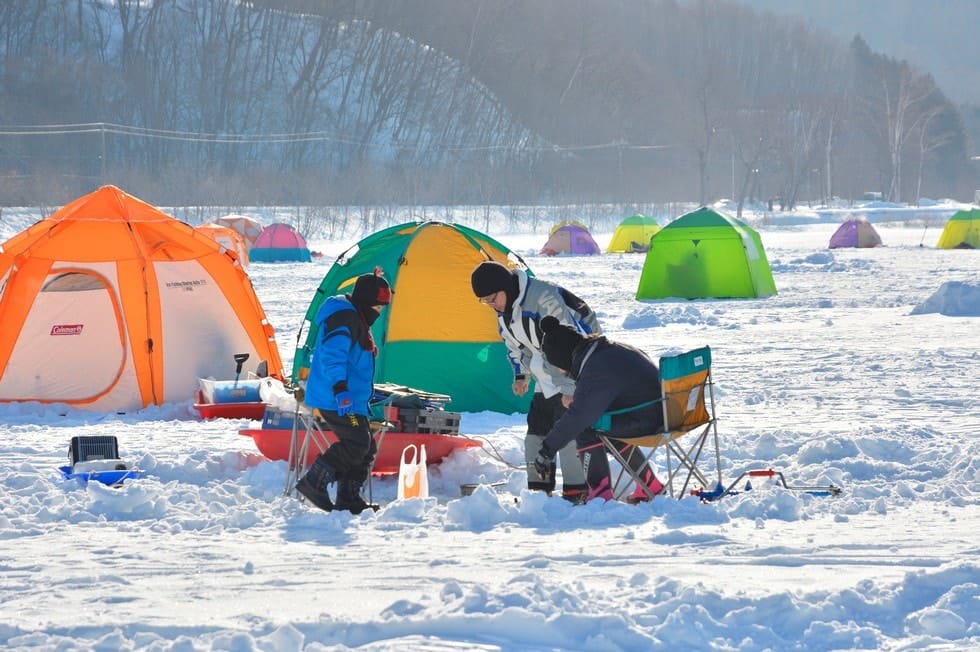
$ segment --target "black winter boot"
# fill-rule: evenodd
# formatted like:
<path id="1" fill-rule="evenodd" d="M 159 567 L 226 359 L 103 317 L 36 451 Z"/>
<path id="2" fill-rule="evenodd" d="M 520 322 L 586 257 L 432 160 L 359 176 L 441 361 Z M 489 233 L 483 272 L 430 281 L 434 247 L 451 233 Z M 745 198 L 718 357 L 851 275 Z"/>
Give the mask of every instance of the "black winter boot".
<path id="1" fill-rule="evenodd" d="M 336 470 L 325 461 L 322 455 L 317 457 L 306 474 L 301 477 L 295 487 L 298 492 L 317 507 L 325 511 L 330 511 L 334 509 L 334 505 L 330 498 L 327 487 L 336 480 Z"/>
<path id="2" fill-rule="evenodd" d="M 370 508 L 376 511 L 380 508 L 378 505 L 368 503 L 362 495 L 361 490 L 363 483 L 358 481 L 344 479 L 338 481 L 337 498 L 333 509 L 340 510 L 349 511 L 354 514 L 359 514 L 366 509 Z"/>

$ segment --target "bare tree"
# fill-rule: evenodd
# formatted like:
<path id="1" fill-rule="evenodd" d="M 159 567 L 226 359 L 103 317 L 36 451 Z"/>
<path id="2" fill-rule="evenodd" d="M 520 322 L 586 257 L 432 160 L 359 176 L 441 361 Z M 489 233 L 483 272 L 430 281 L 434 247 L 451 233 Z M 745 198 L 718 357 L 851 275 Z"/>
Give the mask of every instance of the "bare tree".
<path id="1" fill-rule="evenodd" d="M 917 140 L 918 150 L 918 156 L 916 178 L 916 191 L 915 202 L 917 206 L 921 198 L 923 173 L 928 158 L 935 152 L 955 140 L 956 134 L 953 130 L 944 128 L 934 129 L 933 126 L 939 122 L 939 118 L 945 113 L 945 106 L 935 106 L 925 111 L 918 127 L 918 136 Z"/>
<path id="2" fill-rule="evenodd" d="M 885 177 L 884 196 L 890 201 L 902 201 L 903 166 L 909 141 L 920 131 L 922 124 L 930 114 L 930 107 L 938 100 L 937 89 L 931 77 L 918 73 L 905 61 L 900 62 L 872 53 L 863 40 L 856 36 L 851 46 L 856 60 L 857 84 L 855 91 L 867 131 L 881 154 L 880 164 Z"/>

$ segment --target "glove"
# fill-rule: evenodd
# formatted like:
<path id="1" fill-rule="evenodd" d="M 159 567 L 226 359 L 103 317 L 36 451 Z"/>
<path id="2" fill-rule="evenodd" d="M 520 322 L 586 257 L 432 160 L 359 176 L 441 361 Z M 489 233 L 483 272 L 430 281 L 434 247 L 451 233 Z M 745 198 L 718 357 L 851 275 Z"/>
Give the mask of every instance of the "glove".
<path id="1" fill-rule="evenodd" d="M 340 416 L 346 416 L 353 413 L 353 403 L 351 395 L 349 391 L 341 391 L 335 395 L 337 403 L 337 411 Z"/>
<path id="2" fill-rule="evenodd" d="M 535 470 L 540 477 L 545 480 L 550 480 L 553 473 L 555 462 L 555 454 L 550 451 L 546 446 L 542 446 L 539 451 L 533 463 Z"/>

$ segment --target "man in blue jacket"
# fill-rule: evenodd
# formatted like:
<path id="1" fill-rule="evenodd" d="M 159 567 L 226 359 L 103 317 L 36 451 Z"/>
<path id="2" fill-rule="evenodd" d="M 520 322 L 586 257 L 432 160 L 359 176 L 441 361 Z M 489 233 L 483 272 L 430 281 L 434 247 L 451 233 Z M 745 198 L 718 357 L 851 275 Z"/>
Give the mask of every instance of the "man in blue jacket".
<path id="1" fill-rule="evenodd" d="M 336 295 L 325 300 L 317 314 L 318 338 L 313 351 L 304 402 L 316 411 L 322 426 L 336 434 L 338 441 L 317 457 L 306 474 L 297 482 L 296 491 L 325 511 L 344 510 L 357 514 L 369 507 L 378 508 L 366 502 L 361 492 L 378 449 L 371 431 L 368 404 L 374 390 L 374 366 L 377 349 L 370 330 L 383 308 L 391 302 L 392 290 L 377 268 L 374 273 L 359 276 L 350 295 Z M 331 500 L 327 487 L 337 481 L 336 501 Z"/>

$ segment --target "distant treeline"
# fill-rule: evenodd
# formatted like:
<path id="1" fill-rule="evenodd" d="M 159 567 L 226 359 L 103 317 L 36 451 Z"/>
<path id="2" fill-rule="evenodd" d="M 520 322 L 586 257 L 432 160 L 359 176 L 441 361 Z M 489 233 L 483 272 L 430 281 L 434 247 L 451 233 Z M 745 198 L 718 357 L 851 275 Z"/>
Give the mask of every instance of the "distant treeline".
<path id="1" fill-rule="evenodd" d="M 977 185 L 961 116 L 925 72 L 872 52 L 859 37 L 847 45 L 789 20 L 719 1 L 627 0 L 371 0 L 324 2 L 308 0 L 116 0 L 4 0 L 0 5 L 0 205 L 57 205 L 108 182 L 157 204 L 478 205 L 672 201 L 769 200 L 784 206 L 876 191 L 886 200 L 912 202 L 921 197 L 971 198 Z"/>

